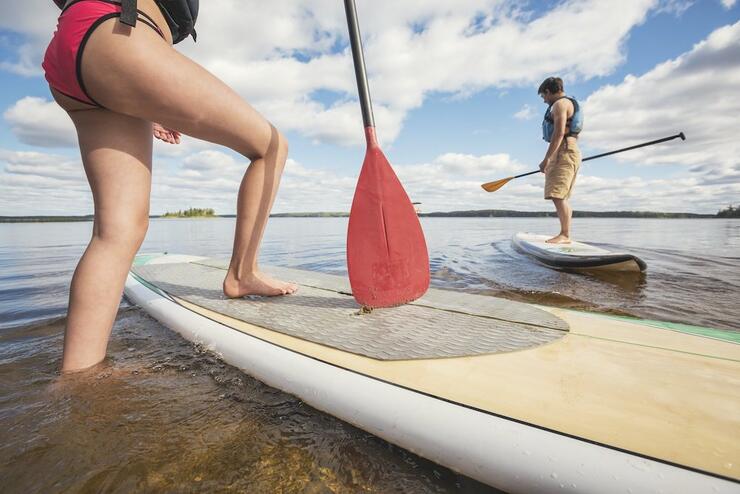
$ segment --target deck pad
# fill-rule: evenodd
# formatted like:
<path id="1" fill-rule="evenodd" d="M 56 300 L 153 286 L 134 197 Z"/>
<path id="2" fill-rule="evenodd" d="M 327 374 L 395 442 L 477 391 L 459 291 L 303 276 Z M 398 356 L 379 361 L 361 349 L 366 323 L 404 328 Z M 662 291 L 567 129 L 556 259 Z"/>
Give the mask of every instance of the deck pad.
<path id="1" fill-rule="evenodd" d="M 516 351 L 549 343 L 567 335 L 568 325 L 563 320 L 543 310 L 522 303 L 469 294 L 433 289 L 424 297 L 414 303 L 390 309 L 377 309 L 369 313 L 360 313 L 360 307 L 349 293 L 349 285 L 343 277 L 285 268 L 265 268 L 267 273 L 302 285 L 296 294 L 282 297 L 247 297 L 240 299 L 226 299 L 221 289 L 227 263 L 222 260 L 210 259 L 195 262 L 143 265 L 132 268 L 133 274 L 169 294 L 214 311 L 268 329 L 377 360 L 404 360 L 459 357 Z"/>
<path id="2" fill-rule="evenodd" d="M 546 311 L 533 307 L 529 304 L 487 296 L 448 290 L 430 289 L 423 297 L 409 304 L 416 306 L 426 306 L 473 315 L 553 329 L 568 331 L 570 327 L 564 320 Z M 269 271 L 278 278 L 297 282 L 303 286 L 308 286 L 336 292 L 347 295 L 352 295 L 349 280 L 344 276 L 334 275 L 312 271 L 270 266 Z M 229 260 L 223 259 L 207 259 L 193 263 L 219 268 L 226 270 L 229 264 Z"/>

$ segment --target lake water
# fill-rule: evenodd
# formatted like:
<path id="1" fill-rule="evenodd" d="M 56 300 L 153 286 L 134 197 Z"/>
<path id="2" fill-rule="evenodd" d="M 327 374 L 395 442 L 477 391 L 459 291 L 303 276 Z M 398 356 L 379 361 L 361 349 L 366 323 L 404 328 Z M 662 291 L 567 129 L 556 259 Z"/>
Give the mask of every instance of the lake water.
<path id="1" fill-rule="evenodd" d="M 57 378 L 70 277 L 91 233 L 92 223 L 61 223 L 0 224 L 0 474 L 4 492 L 60 492 L 202 491 L 271 492 L 496 492 L 484 486 L 420 458 L 309 407 L 296 398 L 263 385 L 178 336 L 123 300 L 112 337 L 107 361 L 89 375 L 60 383 Z M 518 231 L 555 234 L 558 224 L 554 218 L 424 218 L 434 286 L 548 305 L 657 319 L 738 331 L 740 275 L 740 220 L 575 219 L 575 238 L 615 250 L 628 250 L 648 263 L 646 275 L 600 277 L 554 271 L 537 264 L 513 251 L 508 240 Z M 345 275 L 344 249 L 347 218 L 273 218 L 268 226 L 260 262 Z M 234 219 L 153 220 L 142 251 L 229 257 L 232 242 Z"/>

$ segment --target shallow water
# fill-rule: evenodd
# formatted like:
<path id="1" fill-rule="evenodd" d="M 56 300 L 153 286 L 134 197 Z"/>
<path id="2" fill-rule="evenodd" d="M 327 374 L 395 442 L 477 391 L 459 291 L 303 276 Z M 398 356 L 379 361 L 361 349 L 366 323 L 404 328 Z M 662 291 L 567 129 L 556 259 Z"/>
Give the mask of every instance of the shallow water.
<path id="1" fill-rule="evenodd" d="M 57 380 L 69 278 L 91 232 L 92 223 L 48 223 L 40 224 L 0 224 L 0 475 L 3 492 L 129 492 L 133 491 L 344 492 L 496 492 L 304 405 L 300 400 L 266 386 L 189 343 L 123 300 L 110 345 L 108 361 L 84 377 Z M 422 221 L 428 238 L 434 286 L 545 304 L 601 311 L 736 330 L 740 307 L 736 302 L 740 279 L 740 220 L 576 219 L 576 234 L 580 240 L 635 253 L 649 264 L 647 276 L 605 278 L 559 272 L 540 266 L 512 250 L 508 240 L 515 231 L 552 232 L 557 220 L 546 218 L 426 218 Z M 347 219 L 271 219 L 261 262 L 339 274 L 346 272 L 343 248 Z M 205 220 L 153 220 L 143 250 L 227 257 L 231 251 L 233 219 Z"/>

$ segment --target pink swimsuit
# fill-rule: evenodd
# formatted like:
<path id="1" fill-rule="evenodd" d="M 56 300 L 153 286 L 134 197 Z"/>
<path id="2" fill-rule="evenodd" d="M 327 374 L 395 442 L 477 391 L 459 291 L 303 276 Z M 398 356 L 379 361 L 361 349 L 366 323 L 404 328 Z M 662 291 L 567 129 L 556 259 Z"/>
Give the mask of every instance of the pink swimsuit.
<path id="1" fill-rule="evenodd" d="M 47 49 L 42 66 L 45 72 L 46 79 L 52 88 L 69 97 L 84 103 L 103 108 L 88 93 L 83 82 L 81 70 L 82 53 L 89 38 L 96 28 L 106 20 L 122 16 L 120 3 L 109 0 L 73 0 L 62 12 L 58 21 L 57 29 Z M 146 14 L 138 9 L 138 20 L 149 26 L 164 38 L 163 34 L 154 21 Z"/>

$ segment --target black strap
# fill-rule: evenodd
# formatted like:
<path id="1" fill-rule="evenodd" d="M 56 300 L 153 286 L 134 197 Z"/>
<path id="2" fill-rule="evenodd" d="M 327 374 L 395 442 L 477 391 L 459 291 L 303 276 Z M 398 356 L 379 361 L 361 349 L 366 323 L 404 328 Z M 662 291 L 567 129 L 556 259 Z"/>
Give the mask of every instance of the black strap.
<path id="1" fill-rule="evenodd" d="M 121 0 L 121 4 L 122 10 L 120 20 L 120 22 L 124 24 L 132 27 L 136 27 L 137 15 L 137 0 Z"/>

